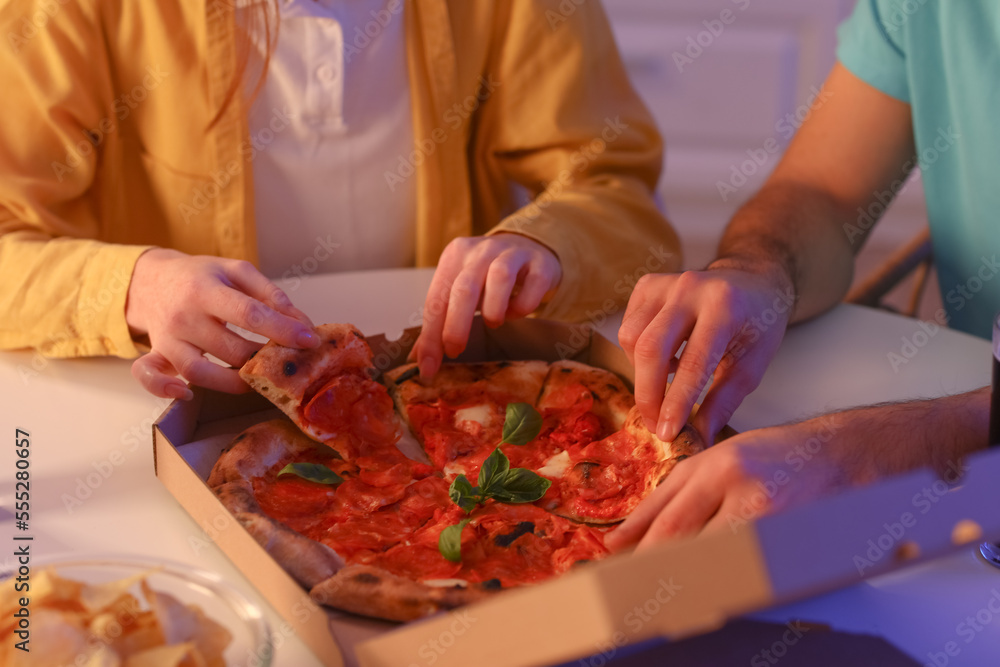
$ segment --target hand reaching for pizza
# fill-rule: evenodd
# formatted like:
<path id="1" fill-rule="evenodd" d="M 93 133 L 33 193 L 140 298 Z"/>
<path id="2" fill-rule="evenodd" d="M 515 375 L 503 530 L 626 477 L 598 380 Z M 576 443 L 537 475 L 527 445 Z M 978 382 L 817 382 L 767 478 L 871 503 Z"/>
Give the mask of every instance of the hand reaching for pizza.
<path id="1" fill-rule="evenodd" d="M 134 270 L 127 297 L 126 320 L 133 335 L 148 335 L 152 350 L 132 364 L 132 374 L 151 394 L 169 398 L 190 398 L 190 391 L 178 375 L 197 385 L 232 393 L 241 393 L 249 389 L 235 369 L 222 367 L 203 356 L 207 352 L 238 369 L 261 346 L 244 338 L 226 327 L 227 322 L 290 347 L 309 348 L 320 345 L 307 316 L 295 307 L 283 292 L 248 262 L 201 256 L 191 256 L 169 249 L 152 249 L 141 255 Z"/>
<path id="2" fill-rule="evenodd" d="M 635 545 L 641 550 L 663 540 L 693 535 L 703 530 L 736 530 L 756 517 L 807 502 L 858 482 L 865 466 L 852 463 L 861 457 L 840 455 L 842 449 L 849 449 L 857 438 L 839 437 L 842 417 L 835 413 L 792 425 L 749 431 L 733 437 L 679 463 L 653 493 L 643 501 L 619 528 L 608 534 L 606 544 L 613 552 Z"/>
<path id="3" fill-rule="evenodd" d="M 699 272 L 646 275 L 638 282 L 629 302 L 619 333 L 619 341 L 635 368 L 635 396 L 646 426 L 662 440 L 672 441 L 687 421 L 694 405 L 714 373 L 714 381 L 692 424 L 710 444 L 745 397 L 758 386 L 783 337 L 794 303 L 794 292 L 786 277 L 721 267 Z M 679 360 L 674 357 L 686 340 L 686 344 Z M 672 384 L 667 382 L 670 373 L 675 373 Z"/>
<path id="4" fill-rule="evenodd" d="M 562 276 L 561 264 L 553 252 L 541 244 L 518 234 L 502 233 L 493 236 L 456 238 L 444 249 L 432 281 L 424 306 L 422 331 L 410 356 L 417 360 L 422 378 L 428 378 L 438 371 L 444 355 L 455 357 L 465 349 L 476 310 L 480 310 L 488 326 L 499 326 L 506 320 L 525 316 L 537 309 L 559 284 Z"/>

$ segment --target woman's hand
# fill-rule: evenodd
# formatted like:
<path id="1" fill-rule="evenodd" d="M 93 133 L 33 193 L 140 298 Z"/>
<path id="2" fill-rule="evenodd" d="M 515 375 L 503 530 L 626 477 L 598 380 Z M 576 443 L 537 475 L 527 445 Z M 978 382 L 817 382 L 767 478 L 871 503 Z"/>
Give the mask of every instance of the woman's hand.
<path id="1" fill-rule="evenodd" d="M 248 262 L 205 256 L 191 256 L 177 251 L 157 248 L 145 252 L 136 263 L 127 297 L 126 319 L 133 336 L 148 334 L 152 350 L 133 363 L 132 374 L 150 393 L 162 397 L 190 399 L 191 393 L 179 375 L 193 384 L 231 393 L 245 392 L 248 388 L 236 371 L 261 346 L 226 328 L 226 322 L 290 347 L 311 348 L 320 344 L 308 317 L 294 306 L 285 294 Z M 205 358 L 206 352 L 236 368 L 225 368 Z"/>
<path id="2" fill-rule="evenodd" d="M 493 327 L 501 325 L 505 320 L 522 317 L 536 310 L 559 284 L 562 276 L 561 264 L 555 254 L 545 246 L 519 234 L 503 233 L 491 236 L 457 238 L 448 245 L 442 254 L 425 302 L 422 331 L 410 355 L 418 361 L 421 376 L 427 378 L 438 372 L 444 353 L 453 358 L 465 350 L 475 312 L 479 308 L 486 323 Z"/>

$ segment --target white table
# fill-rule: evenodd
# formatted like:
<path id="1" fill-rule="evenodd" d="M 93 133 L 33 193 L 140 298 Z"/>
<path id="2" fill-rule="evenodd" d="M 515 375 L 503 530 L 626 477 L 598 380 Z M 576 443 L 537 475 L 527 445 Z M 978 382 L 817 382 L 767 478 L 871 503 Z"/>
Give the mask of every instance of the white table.
<path id="1" fill-rule="evenodd" d="M 219 572 L 252 598 L 259 599 L 249 584 L 216 547 L 193 548 L 189 539 L 202 533 L 153 475 L 150 427 L 167 403 L 144 393 L 129 375 L 129 361 L 113 359 L 45 360 L 31 351 L 0 352 L 0 429 L 7 441 L 2 455 L 0 527 L 7 546 L 13 531 L 14 432 L 17 427 L 31 431 L 32 508 L 30 530 L 35 558 L 63 554 L 81 556 L 112 553 L 164 558 Z M 989 384 L 990 343 L 945 329 L 929 337 L 911 361 L 893 370 L 887 354 L 899 354 L 904 338 L 924 342 L 917 322 L 845 304 L 819 319 L 791 330 L 759 389 L 746 400 L 731 422 L 739 430 L 778 423 L 837 408 L 874 402 L 957 393 Z M 837 592 L 757 615 L 777 622 L 800 618 L 830 623 L 837 628 L 883 635 L 922 663 L 952 640 L 962 648 L 948 665 L 994 665 L 1000 652 L 1000 617 L 984 627 L 968 644 L 956 631 L 956 625 L 986 606 L 994 588 L 1000 590 L 1000 573 L 967 551 L 953 557 L 880 578 Z M 292 299 L 317 322 L 352 321 L 366 333 L 397 332 L 412 324 L 419 313 L 432 273 L 428 270 L 400 270 L 312 277 L 290 292 Z M 280 637 L 274 664 L 280 667 L 304 667 L 318 663 L 297 638 L 281 631 L 281 620 L 268 608 L 267 617 Z M 602 332 L 613 337 L 616 322 L 608 322 Z M 6 565 L 12 564 L 11 549 L 4 548 Z"/>

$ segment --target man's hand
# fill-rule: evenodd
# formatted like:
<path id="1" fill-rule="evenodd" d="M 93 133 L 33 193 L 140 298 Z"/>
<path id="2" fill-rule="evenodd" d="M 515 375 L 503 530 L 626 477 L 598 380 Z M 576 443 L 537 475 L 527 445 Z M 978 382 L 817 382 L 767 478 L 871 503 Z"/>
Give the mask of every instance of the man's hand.
<path id="1" fill-rule="evenodd" d="M 134 270 L 127 297 L 126 319 L 133 335 L 148 335 L 152 350 L 132 364 L 132 374 L 149 392 L 161 397 L 189 399 L 191 394 L 179 375 L 194 384 L 232 393 L 246 392 L 248 388 L 234 368 L 225 368 L 205 358 L 207 352 L 238 369 L 260 346 L 226 328 L 227 322 L 290 347 L 309 348 L 320 344 L 308 317 L 294 306 L 286 295 L 248 262 L 201 256 L 191 256 L 169 249 L 152 249 L 141 255 Z"/>
<path id="2" fill-rule="evenodd" d="M 464 237 L 453 240 L 444 250 L 433 278 L 424 306 L 422 330 L 410 356 L 417 359 L 422 377 L 429 377 L 436 373 L 445 354 L 453 358 L 465 350 L 475 312 L 478 308 L 488 326 L 500 326 L 505 320 L 525 316 L 537 309 L 547 295 L 558 286 L 562 276 L 561 264 L 555 254 L 546 247 L 526 237 L 509 232 L 485 237 Z"/>
<path id="3" fill-rule="evenodd" d="M 656 490 L 646 498 L 618 529 L 608 534 L 606 544 L 615 551 L 637 544 L 640 550 L 662 540 L 693 535 L 704 529 L 736 529 L 758 516 L 807 502 L 847 486 L 849 475 L 837 462 L 842 459 L 835 452 L 840 446 L 835 440 L 843 424 L 841 415 L 835 414 L 792 425 L 745 432 L 679 463 Z"/>
<path id="4" fill-rule="evenodd" d="M 705 529 L 735 529 L 755 517 L 807 502 L 832 493 L 928 465 L 944 478 L 953 483 L 965 457 L 986 447 L 989 421 L 990 387 L 936 399 L 866 407 L 821 416 L 800 423 L 745 432 L 679 463 L 663 482 L 605 541 L 615 551 L 637 543 L 643 549 L 660 540 L 691 535 Z"/>
<path id="5" fill-rule="evenodd" d="M 783 337 L 796 298 L 790 279 L 779 270 L 753 271 L 719 262 L 706 271 L 675 274 L 649 274 L 639 281 L 627 307 L 619 333 L 619 340 L 635 369 L 635 399 L 648 429 L 666 442 L 672 441 L 687 421 L 693 406 L 714 373 L 714 381 L 692 424 L 710 444 L 745 397 L 758 386 Z M 675 357 L 683 342 L 688 341 L 678 361 Z M 672 384 L 667 382 L 670 373 L 675 373 Z"/>

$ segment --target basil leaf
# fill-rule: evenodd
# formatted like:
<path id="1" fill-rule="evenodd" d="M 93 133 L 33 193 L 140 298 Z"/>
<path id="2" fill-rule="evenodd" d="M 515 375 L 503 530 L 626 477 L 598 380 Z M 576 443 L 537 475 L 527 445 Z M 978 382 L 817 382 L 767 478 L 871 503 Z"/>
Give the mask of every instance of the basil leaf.
<path id="1" fill-rule="evenodd" d="M 509 460 L 497 446 L 484 462 L 479 472 L 478 483 L 482 496 L 485 498 L 490 496 L 494 490 L 501 488 L 509 469 Z"/>
<path id="2" fill-rule="evenodd" d="M 329 485 L 334 485 L 342 483 L 343 479 L 325 465 L 312 463 L 289 463 L 278 473 L 278 477 L 288 474 L 292 474 L 312 482 Z"/>
<path id="3" fill-rule="evenodd" d="M 542 417 L 532 406 L 526 403 L 509 403 L 506 408 L 506 414 L 501 444 L 525 445 L 533 440 L 539 435 L 542 425 Z"/>
<path id="4" fill-rule="evenodd" d="M 543 497 L 551 485 L 551 481 L 530 470 L 523 468 L 515 468 L 509 470 L 505 477 L 502 487 L 493 493 L 492 497 L 499 501 L 507 503 L 528 503 L 536 501 Z"/>
<path id="5" fill-rule="evenodd" d="M 439 552 L 448 560 L 456 563 L 461 561 L 461 534 L 465 526 L 469 523 L 470 518 L 462 519 L 458 524 L 446 527 L 440 534 L 439 539 Z"/>
<path id="6" fill-rule="evenodd" d="M 479 501 L 478 495 L 479 489 L 471 486 L 471 484 L 464 475 L 458 475 L 449 487 L 449 495 L 452 500 L 467 513 L 471 512 Z"/>

